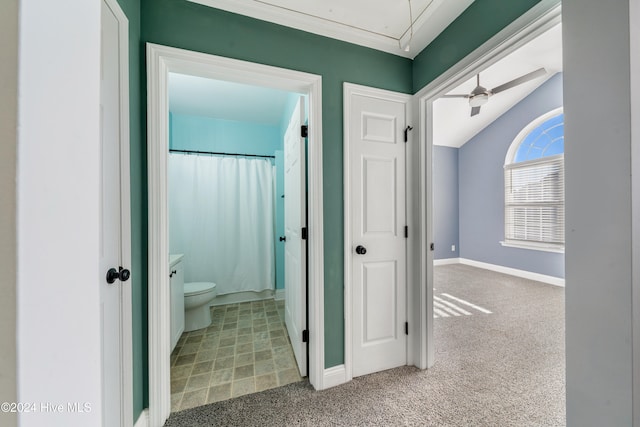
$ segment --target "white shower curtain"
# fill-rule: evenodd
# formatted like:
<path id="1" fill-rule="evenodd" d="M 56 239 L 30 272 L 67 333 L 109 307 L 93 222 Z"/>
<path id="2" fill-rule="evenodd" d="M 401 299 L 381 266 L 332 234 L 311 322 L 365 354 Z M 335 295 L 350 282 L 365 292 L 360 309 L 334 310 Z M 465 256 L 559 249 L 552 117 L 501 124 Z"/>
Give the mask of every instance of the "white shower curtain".
<path id="1" fill-rule="evenodd" d="M 210 281 L 217 283 L 218 295 L 246 291 L 261 291 L 275 288 L 274 217 L 274 168 L 268 159 L 255 159 L 201 155 L 192 155 L 171 153 L 168 165 L 170 252 L 184 254 L 185 282 Z"/>

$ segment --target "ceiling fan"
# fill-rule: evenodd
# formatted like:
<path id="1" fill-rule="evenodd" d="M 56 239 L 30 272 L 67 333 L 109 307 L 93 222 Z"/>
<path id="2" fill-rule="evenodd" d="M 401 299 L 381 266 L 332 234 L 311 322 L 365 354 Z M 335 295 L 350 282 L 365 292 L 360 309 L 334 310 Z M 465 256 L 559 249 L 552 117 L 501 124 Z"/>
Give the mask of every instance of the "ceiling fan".
<path id="1" fill-rule="evenodd" d="M 467 98 L 471 109 L 471 117 L 472 117 L 480 113 L 480 109 L 482 105 L 486 104 L 491 96 L 529 81 L 544 75 L 546 74 L 545 68 L 540 68 L 489 90 L 480 85 L 480 74 L 477 75 L 477 87 L 469 94 L 459 94 L 443 95 L 442 98 Z"/>

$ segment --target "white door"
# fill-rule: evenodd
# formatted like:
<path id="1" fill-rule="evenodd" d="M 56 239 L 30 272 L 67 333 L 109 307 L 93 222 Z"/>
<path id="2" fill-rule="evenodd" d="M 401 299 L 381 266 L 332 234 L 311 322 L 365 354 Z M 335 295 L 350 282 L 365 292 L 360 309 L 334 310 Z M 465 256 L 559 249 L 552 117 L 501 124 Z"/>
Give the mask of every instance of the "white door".
<path id="1" fill-rule="evenodd" d="M 121 200 L 129 197 L 128 164 L 121 165 L 123 155 L 122 150 L 128 150 L 128 139 L 123 141 L 123 129 L 128 133 L 128 126 L 122 122 L 122 98 L 121 86 L 128 83 L 121 79 L 120 61 L 121 57 L 121 10 L 114 10 L 112 3 L 103 1 L 101 17 L 102 32 L 101 49 L 102 58 L 101 63 L 101 185 L 100 276 L 102 355 L 102 392 L 103 426 L 125 425 L 132 421 L 125 418 L 129 404 L 125 399 L 129 393 L 124 392 L 125 386 L 130 384 L 130 380 L 123 375 L 127 371 L 125 357 L 128 349 L 127 344 L 123 344 L 123 325 L 129 328 L 130 313 L 124 313 L 131 308 L 124 303 L 123 294 L 130 291 L 128 283 L 123 283 L 128 277 L 129 249 L 128 210 L 129 204 Z M 128 154 L 124 153 L 124 158 L 128 158 Z"/>
<path id="2" fill-rule="evenodd" d="M 351 93 L 348 129 L 348 154 L 350 181 L 349 195 L 350 205 L 351 255 L 352 319 L 352 372 L 354 377 L 399 366 L 406 364 L 407 341 L 405 333 L 406 311 L 406 249 L 405 228 L 406 224 L 405 155 L 404 131 L 406 126 L 407 101 L 397 100 Z"/>
<path id="3" fill-rule="evenodd" d="M 304 122 L 304 98 L 300 97 L 290 120 L 284 139 L 284 154 L 285 230 L 285 322 L 301 377 L 307 375 L 307 344 L 303 340 L 303 332 L 306 328 L 306 241 L 302 237 L 302 228 L 306 226 L 305 143 L 301 135 L 301 127 Z"/>

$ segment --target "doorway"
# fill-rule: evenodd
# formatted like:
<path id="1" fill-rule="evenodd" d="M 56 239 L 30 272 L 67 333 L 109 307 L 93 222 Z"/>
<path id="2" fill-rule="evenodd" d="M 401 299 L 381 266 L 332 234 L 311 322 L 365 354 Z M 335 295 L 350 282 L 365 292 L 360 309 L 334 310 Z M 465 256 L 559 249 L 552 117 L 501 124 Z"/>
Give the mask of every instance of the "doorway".
<path id="1" fill-rule="evenodd" d="M 426 240 L 433 242 L 434 234 L 433 214 L 434 210 L 434 190 L 433 186 L 434 170 L 434 102 L 450 91 L 479 74 L 484 70 L 506 57 L 527 43 L 556 26 L 560 23 L 560 5 L 556 2 L 548 2 L 534 7 L 528 12 L 437 79 L 417 93 L 419 116 L 424 130 L 420 137 L 425 151 L 420 155 L 421 168 L 426 174 L 426 198 L 425 209 L 421 214 L 426 227 Z M 427 307 L 428 313 L 426 321 L 428 333 L 427 348 L 427 366 L 433 366 L 435 359 L 435 345 L 433 337 L 434 316 L 445 317 L 435 312 L 434 306 L 437 302 L 440 313 L 448 314 L 441 309 L 448 302 L 434 296 L 433 270 L 434 252 L 429 251 L 425 265 L 422 269 L 422 275 L 426 280 Z M 447 252 L 450 244 L 445 243 L 443 249 Z M 457 245 L 450 250 L 455 253 L 459 249 Z"/>
<path id="2" fill-rule="evenodd" d="M 289 384 L 307 376 L 307 343 L 303 338 L 306 328 L 306 241 L 300 232 L 306 227 L 306 149 L 302 129 L 307 120 L 306 96 L 274 89 L 171 73 L 169 79 L 169 106 L 170 134 L 168 164 L 169 241 L 171 264 L 171 318 L 172 329 L 171 386 L 172 412 Z M 215 296 L 204 305 L 210 306 L 211 324 L 193 325 L 193 315 L 180 307 L 187 301 L 183 296 L 196 283 L 215 283 Z"/>
<path id="3" fill-rule="evenodd" d="M 169 106 L 170 134 L 168 164 L 169 243 L 171 263 L 171 317 L 172 331 L 171 386 L 172 412 L 281 386 L 307 376 L 307 344 L 303 339 L 306 323 L 306 240 L 299 235 L 306 226 L 306 153 L 302 127 L 307 120 L 304 95 L 274 89 L 171 73 L 169 79 Z M 194 325 L 192 307 L 181 308 L 195 283 L 215 283 L 215 293 L 210 301 L 202 301 L 210 308 L 211 324 Z"/>
<path id="4" fill-rule="evenodd" d="M 157 285 L 149 288 L 150 382 L 150 416 L 152 424 L 162 424 L 170 414 L 169 323 L 169 268 L 167 257 L 169 253 L 167 188 L 166 184 L 169 137 L 169 109 L 168 80 L 170 72 L 286 91 L 306 95 L 309 104 L 308 125 L 308 213 L 307 226 L 309 304 L 308 317 L 309 356 L 308 375 L 310 383 L 316 388 L 322 388 L 324 366 L 322 285 L 323 281 L 322 218 L 322 186 L 321 77 L 313 75 L 177 49 L 149 44 L 148 49 L 149 79 L 149 189 L 149 282 Z"/>

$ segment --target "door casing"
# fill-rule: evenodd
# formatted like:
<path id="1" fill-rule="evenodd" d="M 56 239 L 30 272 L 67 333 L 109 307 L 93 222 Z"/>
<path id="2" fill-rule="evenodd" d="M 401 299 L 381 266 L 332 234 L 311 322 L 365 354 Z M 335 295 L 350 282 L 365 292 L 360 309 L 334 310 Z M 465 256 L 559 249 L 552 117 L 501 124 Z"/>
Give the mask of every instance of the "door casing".
<path id="1" fill-rule="evenodd" d="M 308 374 L 310 383 L 318 390 L 326 388 L 324 364 L 324 280 L 322 154 L 322 81 L 321 76 L 212 55 L 147 43 L 148 138 L 148 206 L 149 354 L 149 425 L 163 425 L 170 413 L 169 295 L 167 174 L 169 98 L 168 87 L 168 76 L 171 72 L 273 88 L 307 95 L 309 100 L 308 133 L 308 238 L 307 242 L 309 254 L 308 270 L 309 282 L 308 299 L 309 359 Z"/>

